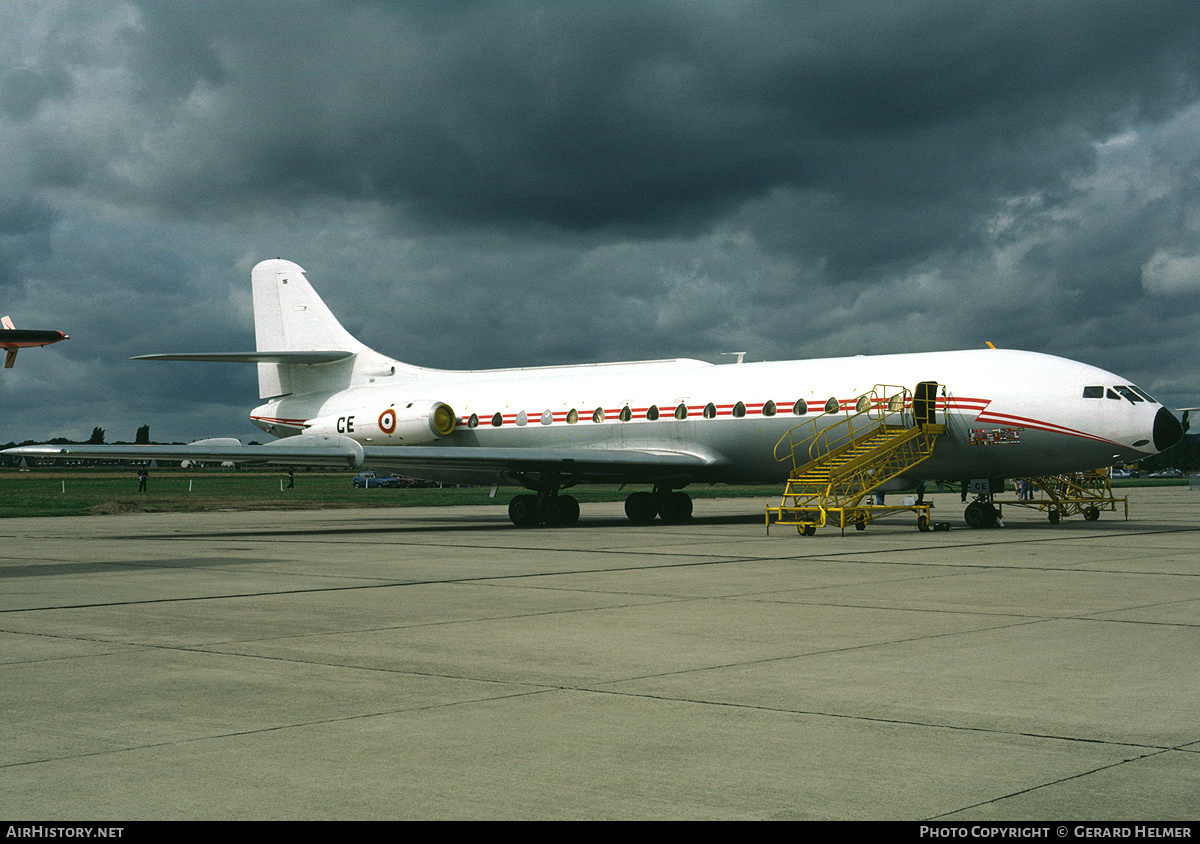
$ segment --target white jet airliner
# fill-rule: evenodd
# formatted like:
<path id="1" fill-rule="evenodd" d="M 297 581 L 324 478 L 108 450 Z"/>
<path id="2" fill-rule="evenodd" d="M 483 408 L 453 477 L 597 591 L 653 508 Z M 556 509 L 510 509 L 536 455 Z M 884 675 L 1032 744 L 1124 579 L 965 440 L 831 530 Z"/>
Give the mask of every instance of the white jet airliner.
<path id="1" fill-rule="evenodd" d="M 301 266 L 279 258 L 260 262 L 252 271 L 256 352 L 147 355 L 141 359 L 256 362 L 262 404 L 251 412 L 252 423 L 280 439 L 263 446 L 245 446 L 235 439 L 213 439 L 182 446 L 34 446 L 7 451 L 28 456 L 62 455 L 230 461 L 290 465 L 338 465 L 393 470 L 436 481 L 526 487 L 508 506 L 514 524 L 572 525 L 579 517 L 579 504 L 562 490 L 584 483 L 649 484 L 652 490 L 631 493 L 625 512 L 634 522 L 684 520 L 691 515 L 691 499 L 682 489 L 695 483 L 783 483 L 791 467 L 775 459 L 773 447 L 790 428 L 829 409 L 846 408 L 878 384 L 914 385 L 929 381 L 943 386 L 937 405 L 947 427 L 929 458 L 892 483 L 892 489 L 912 488 L 922 480 L 1029 477 L 1079 471 L 1145 458 L 1178 442 L 1183 432 L 1173 414 L 1125 378 L 1085 364 L 1043 354 L 995 349 L 716 365 L 687 359 L 497 370 L 447 371 L 407 365 L 366 347 L 347 332 L 310 285 Z"/>

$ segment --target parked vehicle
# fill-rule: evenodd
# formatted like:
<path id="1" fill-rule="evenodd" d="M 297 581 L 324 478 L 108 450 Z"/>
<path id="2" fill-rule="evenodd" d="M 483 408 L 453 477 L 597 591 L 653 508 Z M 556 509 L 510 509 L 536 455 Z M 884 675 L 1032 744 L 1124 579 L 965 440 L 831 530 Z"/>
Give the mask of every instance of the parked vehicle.
<path id="1" fill-rule="evenodd" d="M 402 479 L 394 475 L 382 475 L 373 471 L 365 471 L 357 474 L 353 477 L 352 483 L 355 488 L 375 488 L 379 487 L 388 488 L 399 488 L 402 484 Z"/>
<path id="2" fill-rule="evenodd" d="M 1131 470 L 1123 468 L 1111 468 L 1109 474 L 1110 478 L 1116 479 L 1136 477 L 1136 474 Z"/>
<path id="3" fill-rule="evenodd" d="M 1150 478 L 1183 478 L 1184 474 L 1181 470 L 1173 468 L 1167 468 L 1149 475 Z"/>

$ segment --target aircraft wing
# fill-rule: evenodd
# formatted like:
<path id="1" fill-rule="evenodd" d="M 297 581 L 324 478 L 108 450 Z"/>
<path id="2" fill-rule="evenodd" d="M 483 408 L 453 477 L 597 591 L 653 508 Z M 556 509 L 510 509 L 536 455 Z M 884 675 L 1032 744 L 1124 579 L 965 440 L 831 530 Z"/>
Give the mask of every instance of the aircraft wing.
<path id="1" fill-rule="evenodd" d="M 722 467 L 723 462 L 711 454 L 649 447 L 552 449 L 547 448 L 465 447 L 411 446 L 369 446 L 364 449 L 366 463 L 417 477 L 432 479 L 473 479 L 476 483 L 516 474 L 553 472 L 566 479 L 621 483 L 644 479 L 684 478 L 697 480 L 714 474 Z"/>
<path id="2" fill-rule="evenodd" d="M 431 479 L 443 477 L 486 474 L 501 477 L 504 473 L 557 472 L 566 478 L 582 478 L 623 482 L 640 478 L 685 477 L 698 479 L 718 472 L 724 461 L 709 453 L 653 448 L 575 448 L 571 449 L 440 446 L 365 446 L 341 436 L 297 435 L 262 445 L 243 445 L 235 438 L 217 438 L 179 446 L 149 445 L 53 445 L 24 446 L 6 449 L 0 455 L 34 458 L 78 458 L 177 461 L 187 460 L 279 465 L 384 468 Z"/>
<path id="3" fill-rule="evenodd" d="M 286 441 L 280 440 L 264 445 L 243 445 L 237 438 L 214 438 L 183 445 L 42 445 L 16 447 L 4 450 L 0 454 L 30 458 L 69 458 L 180 461 L 234 462 L 248 465 L 270 464 L 359 467 L 363 461 L 363 448 L 356 442 L 344 437 L 306 436 L 289 438 L 296 441 L 280 448 Z"/>

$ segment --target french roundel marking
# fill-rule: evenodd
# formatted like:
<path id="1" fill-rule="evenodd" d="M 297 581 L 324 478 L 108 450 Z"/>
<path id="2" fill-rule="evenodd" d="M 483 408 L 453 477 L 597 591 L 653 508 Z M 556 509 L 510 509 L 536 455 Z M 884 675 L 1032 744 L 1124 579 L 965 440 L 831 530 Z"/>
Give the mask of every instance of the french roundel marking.
<path id="1" fill-rule="evenodd" d="M 396 414 L 394 409 L 388 408 L 381 413 L 378 419 L 378 425 L 382 432 L 386 434 L 393 434 L 396 428 Z"/>

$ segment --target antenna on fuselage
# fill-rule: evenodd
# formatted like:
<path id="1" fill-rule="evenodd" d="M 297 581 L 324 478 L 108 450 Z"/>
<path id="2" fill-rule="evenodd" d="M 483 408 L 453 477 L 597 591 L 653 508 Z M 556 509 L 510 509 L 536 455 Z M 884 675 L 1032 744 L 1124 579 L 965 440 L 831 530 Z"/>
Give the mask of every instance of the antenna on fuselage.
<path id="1" fill-rule="evenodd" d="M 727 356 L 736 355 L 737 357 L 735 364 L 743 364 L 746 353 L 744 350 L 739 352 L 731 352 L 719 353 L 723 356 Z"/>

